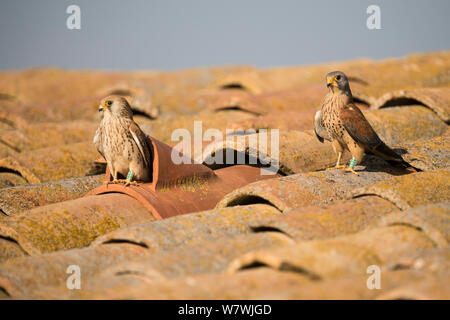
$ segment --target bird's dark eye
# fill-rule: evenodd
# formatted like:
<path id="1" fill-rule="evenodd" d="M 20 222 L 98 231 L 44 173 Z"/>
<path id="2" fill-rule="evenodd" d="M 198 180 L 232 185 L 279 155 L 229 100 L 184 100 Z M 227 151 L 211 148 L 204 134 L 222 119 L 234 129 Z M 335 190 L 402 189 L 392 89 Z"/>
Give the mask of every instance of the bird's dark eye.
<path id="1" fill-rule="evenodd" d="M 341 80 L 341 75 L 337 75 L 336 78 L 337 81 Z"/>
<path id="2" fill-rule="evenodd" d="M 106 104 L 107 106 L 111 106 L 112 105 L 112 101 L 107 101 Z"/>

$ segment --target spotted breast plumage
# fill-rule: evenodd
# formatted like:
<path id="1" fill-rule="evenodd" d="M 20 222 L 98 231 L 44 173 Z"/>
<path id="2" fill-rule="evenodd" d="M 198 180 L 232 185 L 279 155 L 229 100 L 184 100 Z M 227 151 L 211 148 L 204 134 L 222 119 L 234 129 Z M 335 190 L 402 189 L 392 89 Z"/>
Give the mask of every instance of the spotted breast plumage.
<path id="1" fill-rule="evenodd" d="M 106 160 L 113 178 L 112 183 L 125 182 L 125 185 L 134 184 L 138 181 L 151 181 L 152 177 L 153 150 L 150 141 L 134 121 L 132 111 L 126 99 L 120 96 L 113 95 L 105 98 L 101 101 L 99 108 L 99 112 L 101 112 L 101 120 L 100 125 L 96 132 L 93 142 L 99 152 Z M 120 176 L 127 179 L 119 179 Z"/>
<path id="2" fill-rule="evenodd" d="M 337 162 L 334 168 L 345 168 L 345 170 L 357 174 L 354 170 L 354 166 L 360 163 L 365 153 L 369 152 L 389 162 L 400 164 L 405 167 L 411 166 L 403 160 L 403 158 L 391 149 L 382 141 L 366 119 L 362 112 L 354 103 L 348 80 L 345 74 L 339 71 L 335 71 L 327 74 L 326 79 L 329 90 L 323 101 L 321 109 L 316 114 L 314 125 L 316 135 L 321 142 L 325 139 L 332 142 L 333 149 L 337 155 Z M 340 164 L 341 158 L 344 150 L 349 150 L 352 156 L 348 167 Z"/>

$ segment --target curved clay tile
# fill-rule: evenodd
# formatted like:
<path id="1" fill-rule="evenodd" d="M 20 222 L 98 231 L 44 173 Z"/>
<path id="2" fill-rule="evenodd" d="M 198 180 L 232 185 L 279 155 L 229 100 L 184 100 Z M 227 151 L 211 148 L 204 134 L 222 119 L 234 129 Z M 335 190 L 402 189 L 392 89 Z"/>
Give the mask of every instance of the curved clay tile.
<path id="1" fill-rule="evenodd" d="M 375 195 L 391 202 L 403 211 L 411 208 L 450 200 L 450 169 L 445 169 L 427 172 L 420 172 L 408 175 L 394 177 L 368 185 L 362 188 L 354 189 L 351 193 L 351 197 L 359 197 L 367 195 Z"/>
<path id="2" fill-rule="evenodd" d="M 282 234 L 267 232 L 268 233 L 250 234 L 233 237 L 219 237 L 213 240 L 194 245 L 181 245 L 166 251 L 158 251 L 132 261 L 132 266 L 128 269 L 128 262 L 124 262 L 119 266 L 113 266 L 114 273 L 109 270 L 105 270 L 105 275 L 113 275 L 128 273 L 138 264 L 142 264 L 142 269 L 153 270 L 164 277 L 171 278 L 195 275 L 209 273 L 218 273 L 223 272 L 231 261 L 244 253 L 265 248 L 277 247 L 292 244 L 292 240 Z"/>
<path id="3" fill-rule="evenodd" d="M 431 204 L 423 207 L 419 207 L 407 210 L 408 211 L 394 213 L 385 217 L 376 223 L 377 226 L 407 225 L 423 231 L 425 233 L 434 241 L 437 246 L 442 247 L 447 247 L 450 241 L 450 202 L 441 203 Z"/>
<path id="4" fill-rule="evenodd" d="M 258 70 L 251 69 L 249 70 L 237 70 L 233 72 L 228 72 L 217 76 L 215 80 L 210 84 L 211 87 L 216 88 L 222 90 L 231 90 L 229 89 L 246 91 L 253 94 L 258 94 L 268 89 L 267 85 L 264 82 L 260 77 Z"/>
<path id="5" fill-rule="evenodd" d="M 365 112 L 366 118 L 383 141 L 390 146 L 392 146 L 421 139 L 427 139 L 439 136 L 446 132 L 448 125 L 443 121 L 432 111 L 422 106 L 414 106 L 395 107 Z"/>
<path id="6" fill-rule="evenodd" d="M 0 219 L 0 237 L 16 243 L 29 255 L 35 255 L 60 250 L 83 247 L 88 245 L 98 236 L 123 227 L 152 220 L 152 215 L 137 201 L 125 195 L 119 194 L 107 194 L 102 196 L 86 197 L 36 208 L 8 217 Z"/>
<path id="7" fill-rule="evenodd" d="M 379 172 L 361 171 L 358 176 L 346 173 L 341 170 L 331 170 L 318 172 L 294 175 L 266 180 L 253 183 L 232 192 L 227 195 L 217 204 L 216 208 L 221 208 L 256 203 L 268 203 L 272 205 L 282 212 L 286 212 L 300 207 L 315 205 L 323 205 L 341 199 L 345 198 L 348 192 L 359 187 L 372 184 L 377 181 L 387 179 L 391 175 L 385 172 Z"/>
<path id="8" fill-rule="evenodd" d="M 20 246 L 20 245 L 15 242 L 8 239 L 0 238 L 0 263 L 2 263 L 7 260 L 27 256 L 27 254 Z"/>
<path id="9" fill-rule="evenodd" d="M 153 250 L 169 250 L 181 245 L 194 244 L 199 244 L 211 241 L 219 237 L 240 235 L 252 232 L 248 226 L 252 222 L 281 213 L 271 206 L 261 204 L 253 205 L 230 208 L 218 209 L 182 215 L 159 221 L 154 221 L 133 226 L 114 231 L 99 237 L 91 245 L 98 245 L 119 242 L 125 242 L 141 244 L 145 245 Z"/>
<path id="10" fill-rule="evenodd" d="M 42 288 L 64 284 L 69 275 L 65 272 L 70 265 L 78 265 L 82 274 L 82 284 L 86 283 L 90 277 L 94 277 L 98 273 L 115 264 L 132 259 L 136 259 L 148 253 L 147 249 L 137 246 L 125 243 L 119 243 L 106 246 L 67 250 L 40 255 L 32 257 L 18 258 L 7 262 L 0 265 L 0 288 L 7 292 L 10 298 L 26 298 L 34 291 L 42 290 Z"/>
<path id="11" fill-rule="evenodd" d="M 231 274 L 256 265 L 263 265 L 280 270 L 291 270 L 295 272 L 303 273 L 313 279 L 337 278 L 352 275 L 365 274 L 368 266 L 372 265 L 383 266 L 417 254 L 435 246 L 434 242 L 424 233 L 412 227 L 402 225 L 367 229 L 358 233 L 324 240 L 303 241 L 294 245 L 257 251 L 245 254 L 232 262 L 227 270 Z"/>
<path id="12" fill-rule="evenodd" d="M 98 153 L 91 141 L 40 149 L 19 153 L 11 157 L 0 159 L 0 171 L 5 170 L 9 170 L 21 176 L 30 184 L 52 181 L 97 174 L 101 173 L 92 160 L 98 157 Z"/>
<path id="13" fill-rule="evenodd" d="M 378 109 L 392 106 L 396 106 L 416 104 L 423 104 L 432 110 L 445 122 L 450 123 L 450 88 L 446 87 L 442 88 L 422 88 L 407 90 L 401 90 L 387 93 L 380 97 L 371 107 L 373 109 Z"/>
<path id="14" fill-rule="evenodd" d="M 306 277 L 290 272 L 281 272 L 267 268 L 259 268 L 241 272 L 232 276 L 224 274 L 210 274 L 171 279 L 151 280 L 147 278 L 143 279 L 140 275 L 126 274 L 119 276 L 97 278 L 85 285 L 82 290 L 68 290 L 62 287 L 49 289 L 43 288 L 31 298 L 50 299 L 120 299 L 122 298 L 134 299 L 252 299 L 258 297 L 264 299 L 277 292 L 282 292 L 288 288 L 293 287 L 297 289 L 310 282 Z"/>
<path id="15" fill-rule="evenodd" d="M 402 155 L 405 160 L 413 166 L 421 170 L 427 171 L 446 168 L 448 166 L 450 157 L 450 129 L 449 127 L 443 135 L 430 139 L 419 140 L 409 143 L 403 144 L 400 146 L 408 151 Z"/>
<path id="16" fill-rule="evenodd" d="M 60 181 L 29 185 L 17 187 L 0 189 L 0 212 L 8 216 L 11 216 L 20 212 L 36 207 L 59 202 L 75 199 L 83 196 L 94 188 L 100 186 L 104 179 L 104 175 L 97 175 L 78 178 L 74 178 Z"/>
<path id="17" fill-rule="evenodd" d="M 419 280 L 410 277 L 409 281 L 405 281 L 397 287 L 395 287 L 388 291 L 377 295 L 376 300 L 448 300 L 450 295 L 450 291 L 445 283 L 448 283 L 448 277 L 440 278 L 432 275 L 430 276 L 422 276 Z"/>
<path id="18" fill-rule="evenodd" d="M 390 214 L 398 209 L 393 204 L 386 200 L 372 196 L 366 196 L 360 198 L 336 202 L 325 206 L 309 206 L 295 209 L 284 214 L 271 216 L 251 223 L 250 226 L 254 232 L 263 232 L 269 230 L 281 232 L 295 239 L 296 241 L 301 240 L 324 239 L 359 232 L 382 217 Z"/>
<path id="19" fill-rule="evenodd" d="M 184 163 L 177 164 L 172 161 L 172 152 L 178 152 L 171 147 L 151 137 L 154 155 L 152 182 L 142 183 L 136 186 L 131 185 L 126 187 L 122 184 L 105 184 L 91 191 L 87 196 L 111 193 L 122 193 L 136 199 L 157 219 L 162 219 L 182 214 L 204 210 L 212 209 L 225 194 L 239 187 L 252 182 L 273 177 L 268 175 L 262 175 L 259 168 L 247 166 L 235 166 L 213 171 L 204 165 L 195 163 L 183 155 Z M 107 172 L 107 179 L 111 178 Z"/>

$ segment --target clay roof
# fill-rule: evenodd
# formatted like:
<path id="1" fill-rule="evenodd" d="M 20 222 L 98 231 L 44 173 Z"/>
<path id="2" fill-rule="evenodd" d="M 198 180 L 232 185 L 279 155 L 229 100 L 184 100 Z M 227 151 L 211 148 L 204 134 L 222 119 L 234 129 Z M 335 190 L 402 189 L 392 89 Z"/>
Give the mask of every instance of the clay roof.
<path id="1" fill-rule="evenodd" d="M 248 66 L 205 68 L 167 72 L 140 71 L 136 72 L 69 71 L 54 69 L 35 69 L 0 72 L 0 298 L 25 299 L 402 299 L 449 299 L 450 259 L 450 128 L 450 52 L 436 52 L 380 61 L 358 60 L 307 66 L 260 69 Z M 330 143 L 319 143 L 313 131 L 313 119 L 325 92 L 324 74 L 337 69 L 347 73 L 357 103 L 381 138 L 416 168 L 415 172 L 392 166 L 372 155 L 367 155 L 357 168 L 358 176 L 338 170 L 325 170 L 335 164 L 336 158 Z M 94 147 L 92 139 L 98 124 L 96 106 L 102 97 L 111 93 L 123 95 L 129 100 L 136 120 L 150 139 L 154 154 L 152 182 L 126 187 L 104 182 L 110 180 L 109 169 Z M 180 165 L 172 164 L 171 155 L 177 142 L 171 140 L 172 132 L 180 127 L 194 133 L 194 121 L 201 121 L 203 133 L 212 127 L 225 136 L 223 140 L 189 142 L 194 151 L 184 157 L 193 161 Z M 83 273 L 81 290 L 69 290 L 66 285 L 69 265 L 77 265 Z M 367 283 L 374 266 L 381 271 L 381 289 L 369 289 Z M 214 160 L 222 153 L 244 161 L 238 165 L 225 165 Z M 278 170 L 271 175 L 261 174 L 268 161 L 276 161 Z M 273 129 L 278 129 L 279 150 L 271 145 Z M 265 153 L 255 153 L 255 141 L 260 144 L 268 140 Z M 351 157 L 346 151 L 342 159 L 347 162 Z"/>

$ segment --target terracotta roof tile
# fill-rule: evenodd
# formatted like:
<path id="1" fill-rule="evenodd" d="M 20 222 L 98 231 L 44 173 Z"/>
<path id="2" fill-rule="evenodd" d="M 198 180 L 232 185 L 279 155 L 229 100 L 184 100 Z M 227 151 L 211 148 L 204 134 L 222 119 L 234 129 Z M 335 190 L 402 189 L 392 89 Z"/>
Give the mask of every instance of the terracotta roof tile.
<path id="1" fill-rule="evenodd" d="M 107 194 L 102 196 L 86 197 L 36 208 L 0 220 L 0 236 L 16 243 L 28 254 L 35 255 L 53 251 L 87 246 L 98 236 L 113 230 L 153 219 L 152 215 L 137 201 L 125 195 L 117 194 Z M 121 205 L 125 200 L 127 204 L 126 208 Z"/>
<path id="2" fill-rule="evenodd" d="M 417 104 L 415 102 L 422 104 L 434 111 L 442 120 L 448 123 L 450 122 L 450 87 L 444 87 L 442 88 L 424 88 L 409 90 L 401 90 L 387 93 L 378 99 L 371 107 L 373 109 L 378 109 L 392 106 L 396 106 L 408 104 Z"/>
<path id="3" fill-rule="evenodd" d="M 260 204 L 253 205 L 219 209 L 178 216 L 168 219 L 140 224 L 112 232 L 97 238 L 92 245 L 98 245 L 113 242 L 119 242 L 123 241 L 140 244 L 144 244 L 153 250 L 167 250 L 175 248 L 180 245 L 195 244 L 201 244 L 225 236 L 233 236 L 247 234 L 251 232 L 248 226 L 251 223 L 267 217 L 279 214 L 280 212 L 271 206 Z"/>
<path id="4" fill-rule="evenodd" d="M 250 227 L 256 232 L 271 230 L 282 232 L 297 240 L 323 239 L 358 232 L 377 221 L 382 217 L 398 209 L 390 202 L 381 198 L 372 196 L 366 196 L 350 200 L 338 201 L 329 205 L 315 206 L 310 206 L 294 209 L 282 215 L 270 216 L 266 218 L 250 223 Z"/>
<path id="5" fill-rule="evenodd" d="M 375 265 L 382 267 L 387 264 L 391 264 L 397 260 L 416 255 L 435 246 L 434 242 L 423 232 L 409 226 L 394 225 L 392 226 L 367 229 L 354 234 L 342 236 L 330 239 L 309 241 L 303 241 L 293 245 L 270 249 L 266 249 L 248 253 L 236 259 L 230 263 L 228 272 L 232 273 L 258 265 L 266 265 L 279 270 L 292 270 L 303 273 L 315 279 L 321 279 L 335 277 L 340 277 L 350 274 L 365 274 L 368 266 Z"/>
<path id="6" fill-rule="evenodd" d="M 32 208 L 49 204 L 78 198 L 83 196 L 91 190 L 104 182 L 104 175 L 97 175 L 95 176 L 91 176 L 79 178 L 75 178 L 53 182 L 0 189 L 0 212 L 9 216 Z"/>
<path id="7" fill-rule="evenodd" d="M 405 160 L 416 168 L 426 171 L 438 169 L 442 169 L 448 167 L 450 156 L 450 129 L 447 129 L 443 135 L 431 139 L 419 140 L 401 145 L 404 148 L 408 151 L 403 156 Z"/>
<path id="8" fill-rule="evenodd" d="M 19 175 L 25 179 L 27 183 L 33 184 L 51 181 L 56 181 L 69 178 L 78 177 L 102 173 L 92 160 L 99 156 L 97 151 L 91 142 L 82 142 L 78 143 L 28 151 L 19 153 L 11 157 L 0 159 L 0 169 L 10 171 Z"/>
<path id="9" fill-rule="evenodd" d="M 312 205 L 323 205 L 346 197 L 349 191 L 364 186 L 373 184 L 374 182 L 384 180 L 390 177 L 390 174 L 385 172 L 378 172 L 362 171 L 358 176 L 347 174 L 340 170 L 333 170 L 302 174 L 297 174 L 284 177 L 266 180 L 253 183 L 232 192 L 227 195 L 218 203 L 217 207 L 219 208 L 256 203 L 269 203 L 282 212 L 287 212 L 297 208 Z"/>
<path id="10" fill-rule="evenodd" d="M 415 228 L 427 234 L 429 238 L 433 240 L 437 247 L 447 247 L 450 241 L 450 202 L 443 203 L 431 204 L 427 206 L 410 209 L 404 212 L 398 212 L 385 216 L 382 220 L 377 222 L 377 225 L 382 226 L 407 225 Z"/>
<path id="11" fill-rule="evenodd" d="M 125 243 L 122 243 L 100 247 L 92 247 L 80 249 L 75 249 L 40 255 L 32 257 L 20 258 L 8 261 L 0 266 L 0 288 L 4 289 L 10 297 L 15 297 L 27 296 L 31 292 L 45 286 L 56 286 L 61 284 L 61 279 L 66 279 L 67 275 L 66 271 L 69 266 L 75 264 L 79 266 L 83 273 L 83 277 L 89 278 L 113 264 L 118 263 L 131 259 L 135 259 L 148 253 L 145 248 Z"/>
<path id="12" fill-rule="evenodd" d="M 368 195 L 375 195 L 390 201 L 402 210 L 406 210 L 410 208 L 450 200 L 450 171 L 446 169 L 427 172 L 420 172 L 412 174 L 395 177 L 390 177 L 389 179 L 377 182 L 351 191 L 351 197 L 357 197 Z"/>

